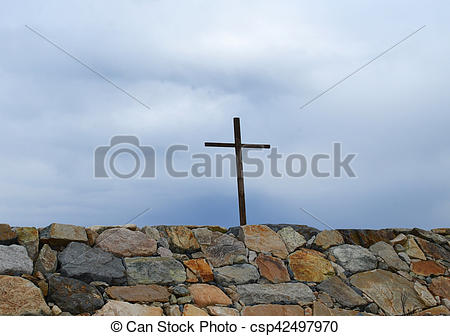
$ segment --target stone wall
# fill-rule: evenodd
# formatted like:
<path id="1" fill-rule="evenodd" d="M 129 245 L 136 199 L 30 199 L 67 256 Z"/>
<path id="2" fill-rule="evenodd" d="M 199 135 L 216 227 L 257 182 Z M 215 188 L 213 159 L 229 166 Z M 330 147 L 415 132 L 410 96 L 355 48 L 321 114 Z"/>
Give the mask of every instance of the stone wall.
<path id="1" fill-rule="evenodd" d="M 301 225 L 250 225 L 228 229 L 215 226 L 202 227 L 184 226 L 159 226 L 138 228 L 134 225 L 119 227 L 83 227 L 71 225 L 54 224 L 39 230 L 31 227 L 13 228 L 6 224 L 0 224 L 0 315 L 270 315 L 450 315 L 450 228 L 427 231 L 416 229 L 352 230 L 322 231 Z"/>

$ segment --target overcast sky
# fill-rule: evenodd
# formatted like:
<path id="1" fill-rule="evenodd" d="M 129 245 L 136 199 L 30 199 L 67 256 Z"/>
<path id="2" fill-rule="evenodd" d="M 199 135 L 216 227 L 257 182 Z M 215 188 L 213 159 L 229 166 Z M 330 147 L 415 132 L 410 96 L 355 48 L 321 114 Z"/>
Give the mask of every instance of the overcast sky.
<path id="1" fill-rule="evenodd" d="M 189 144 L 191 152 L 232 153 L 230 149 L 203 149 L 203 141 L 232 141 L 232 116 L 241 117 L 243 141 L 269 143 L 283 153 L 301 153 L 308 157 L 316 153 L 331 153 L 332 142 L 342 142 L 344 153 L 359 153 L 352 165 L 358 178 L 315 178 L 309 174 L 302 178 L 275 178 L 267 174 L 260 178 L 246 178 L 248 223 L 299 223 L 327 229 L 298 209 L 303 207 L 335 228 L 450 227 L 450 138 L 449 133 L 450 23 L 448 19 L 450 5 L 444 1 L 223 1 L 175 1 L 120 0 L 116 1 L 3 1 L 0 16 L 0 158 L 0 221 L 15 226 L 45 226 L 52 222 L 86 225 L 121 225 L 149 206 L 153 209 L 135 221 L 138 225 L 183 224 L 238 226 L 236 181 L 232 177 L 172 179 L 163 172 L 164 150 L 171 144 Z M 95 147 L 108 145 L 113 135 L 136 135 L 142 144 L 156 148 L 157 170 L 155 179 L 93 179 L 93 160 Z M 424 29 L 304 109 L 300 106 L 424 24 Z M 25 24 L 36 29 L 149 106 L 150 111 L 27 29 Z M 179 169 L 192 163 L 188 153 L 179 153 L 176 165 Z M 133 162 L 131 157 L 121 157 L 117 164 L 124 169 Z"/>

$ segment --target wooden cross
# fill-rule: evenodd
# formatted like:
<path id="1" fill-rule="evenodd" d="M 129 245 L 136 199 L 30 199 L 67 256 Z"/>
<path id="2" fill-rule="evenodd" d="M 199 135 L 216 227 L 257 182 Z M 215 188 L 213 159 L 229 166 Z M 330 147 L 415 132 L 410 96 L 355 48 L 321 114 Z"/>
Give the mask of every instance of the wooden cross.
<path id="1" fill-rule="evenodd" d="M 246 225 L 246 217 L 245 200 L 243 172 L 242 153 L 242 148 L 248 148 L 269 149 L 271 145 L 265 144 L 243 144 L 241 140 L 240 121 L 238 117 L 233 118 L 234 124 L 234 143 L 225 143 L 209 142 L 205 142 L 205 147 L 234 147 L 235 149 L 236 162 L 237 178 L 238 194 L 239 206 L 240 224 L 241 226 Z"/>

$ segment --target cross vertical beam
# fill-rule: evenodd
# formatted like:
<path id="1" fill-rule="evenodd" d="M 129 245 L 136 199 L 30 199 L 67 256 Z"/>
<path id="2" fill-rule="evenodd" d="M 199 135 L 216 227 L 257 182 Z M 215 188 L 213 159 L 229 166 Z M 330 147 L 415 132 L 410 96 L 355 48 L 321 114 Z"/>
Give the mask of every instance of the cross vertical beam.
<path id="1" fill-rule="evenodd" d="M 242 154 L 242 148 L 267 149 L 271 146 L 267 144 L 242 144 L 240 125 L 240 119 L 236 117 L 233 118 L 234 130 L 234 143 L 225 143 L 209 142 L 205 142 L 205 147 L 234 147 L 235 149 L 236 162 L 237 180 L 238 193 L 239 207 L 239 211 L 240 225 L 242 226 L 247 224 L 246 217 L 245 196 L 244 187 L 244 176 Z"/>
<path id="2" fill-rule="evenodd" d="M 242 147 L 240 125 L 240 118 L 233 118 L 234 126 L 235 151 L 236 160 L 237 180 L 238 193 L 239 207 L 240 226 L 246 225 L 246 217 L 245 198 L 244 183 L 243 174 L 242 151 Z"/>

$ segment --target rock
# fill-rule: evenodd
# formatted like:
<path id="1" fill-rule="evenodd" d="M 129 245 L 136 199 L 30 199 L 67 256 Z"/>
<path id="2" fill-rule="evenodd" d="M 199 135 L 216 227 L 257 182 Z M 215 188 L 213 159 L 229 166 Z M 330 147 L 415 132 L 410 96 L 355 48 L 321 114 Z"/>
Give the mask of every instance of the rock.
<path id="1" fill-rule="evenodd" d="M 325 250 L 331 247 L 332 246 L 344 244 L 344 240 L 343 237 L 339 231 L 335 230 L 325 230 L 320 232 L 319 232 L 315 239 L 314 244 L 319 247 Z"/>
<path id="2" fill-rule="evenodd" d="M 322 303 L 318 301 L 315 301 L 313 304 L 313 316 L 332 316 L 332 312 L 331 311 L 327 306 Z"/>
<path id="3" fill-rule="evenodd" d="M 220 267 L 236 263 L 245 262 L 247 253 L 247 250 L 244 244 L 240 241 L 227 234 L 223 234 L 219 232 L 211 231 L 205 228 L 192 230 L 206 258 L 211 264 L 214 267 Z"/>
<path id="4" fill-rule="evenodd" d="M 419 316 L 439 316 L 441 315 L 446 316 L 450 316 L 450 310 L 448 309 L 444 306 L 439 306 L 431 308 L 430 308 L 414 314 L 412 315 Z"/>
<path id="5" fill-rule="evenodd" d="M 171 305 L 165 308 L 165 314 L 168 316 L 182 316 L 181 312 L 178 305 Z"/>
<path id="6" fill-rule="evenodd" d="M 431 284 L 429 287 L 430 291 L 434 294 L 433 295 L 448 299 L 450 300 L 450 278 L 441 276 L 432 279 Z"/>
<path id="7" fill-rule="evenodd" d="M 134 303 L 145 302 L 168 302 L 170 294 L 166 287 L 161 286 L 153 284 L 154 285 L 147 285 L 125 286 L 116 286 L 110 287 L 105 290 L 106 294 L 111 298 L 115 300 L 125 301 Z"/>
<path id="8" fill-rule="evenodd" d="M 136 231 L 137 229 L 137 225 L 135 224 L 129 223 L 124 225 L 123 224 L 122 228 L 125 228 L 132 231 Z"/>
<path id="9" fill-rule="evenodd" d="M 181 285 L 178 285 L 171 288 L 172 293 L 178 297 L 189 296 L 190 294 L 189 290 L 185 287 Z"/>
<path id="10" fill-rule="evenodd" d="M 252 284 L 238 285 L 237 290 L 241 301 L 246 305 L 264 304 L 273 303 L 296 304 L 299 302 L 311 302 L 315 300 L 315 297 L 311 289 L 306 285 L 302 283 L 283 283 L 279 284 Z"/>
<path id="11" fill-rule="evenodd" d="M 443 235 L 445 236 L 450 235 L 450 228 L 435 228 L 437 229 L 432 229 L 431 231 L 437 234 Z"/>
<path id="12" fill-rule="evenodd" d="M 183 314 L 181 315 L 186 316 L 208 316 L 208 313 L 206 312 L 202 309 L 195 306 L 191 304 L 186 304 L 184 307 Z"/>
<path id="13" fill-rule="evenodd" d="M 51 276 L 49 279 L 49 289 L 48 300 L 54 303 L 64 311 L 70 312 L 72 314 L 91 313 L 103 306 L 104 302 L 101 294 L 96 288 L 86 283 L 79 280 L 60 276 Z"/>
<path id="14" fill-rule="evenodd" d="M 51 312 L 45 301 L 41 290 L 30 281 L 19 277 L 3 275 L 0 275 L 0 315 L 49 315 Z"/>
<path id="15" fill-rule="evenodd" d="M 367 301 L 348 286 L 338 277 L 335 276 L 320 283 L 317 287 L 320 290 L 328 294 L 340 304 L 345 307 L 353 308 L 353 307 L 367 304 Z"/>
<path id="16" fill-rule="evenodd" d="M 61 315 L 62 311 L 57 305 L 54 305 L 51 309 L 51 313 L 53 316 L 57 316 Z"/>
<path id="17" fill-rule="evenodd" d="M 277 232 L 283 241 L 289 253 L 293 252 L 300 247 L 305 246 L 306 242 L 305 238 L 291 227 L 285 227 Z"/>
<path id="18" fill-rule="evenodd" d="M 393 239 L 389 242 L 393 245 L 399 244 L 403 245 L 407 240 L 408 239 L 406 235 L 402 233 L 401 233 L 398 235 Z"/>
<path id="19" fill-rule="evenodd" d="M 219 268 L 214 268 L 214 276 L 217 283 L 223 286 L 251 283 L 256 282 L 259 278 L 259 273 L 256 267 L 252 265 L 248 264 L 236 264 L 238 265 L 226 266 Z"/>
<path id="20" fill-rule="evenodd" d="M 379 309 L 377 305 L 373 302 L 369 304 L 365 307 L 365 311 L 368 313 L 374 314 L 378 314 Z"/>
<path id="21" fill-rule="evenodd" d="M 205 228 L 211 231 L 223 233 L 227 233 L 228 229 L 217 225 L 186 225 L 186 227 L 192 230 L 195 229 L 201 228 Z"/>
<path id="22" fill-rule="evenodd" d="M 8 245 L 13 244 L 17 242 L 17 236 L 16 232 L 14 232 L 8 224 L 0 224 L 0 245 Z"/>
<path id="23" fill-rule="evenodd" d="M 183 262 L 185 266 L 193 272 L 197 279 L 201 281 L 202 282 L 207 282 L 214 281 L 214 275 L 212 270 L 210 266 L 206 261 L 205 259 L 191 259 Z"/>
<path id="24" fill-rule="evenodd" d="M 401 259 L 407 263 L 408 265 L 411 264 L 411 261 L 408 255 L 404 252 L 399 252 L 398 255 Z"/>
<path id="25" fill-rule="evenodd" d="M 284 228 L 289 227 L 293 229 L 300 234 L 307 240 L 311 239 L 314 236 L 319 232 L 319 230 L 315 228 L 307 226 L 308 225 L 287 224 L 267 224 L 265 225 L 277 233 L 280 231 Z"/>
<path id="26" fill-rule="evenodd" d="M 411 266 L 411 270 L 415 273 L 419 275 L 427 276 L 434 275 L 443 275 L 445 272 L 446 268 L 432 260 L 428 260 L 426 261 L 420 261 L 412 262 Z"/>
<path id="27" fill-rule="evenodd" d="M 86 233 L 88 240 L 88 245 L 90 246 L 94 246 L 97 238 L 98 238 L 99 234 L 91 229 L 90 228 L 86 228 Z"/>
<path id="28" fill-rule="evenodd" d="M 216 306 L 208 306 L 207 309 L 209 315 L 216 316 L 239 316 L 239 311 L 233 308 L 224 307 Z"/>
<path id="29" fill-rule="evenodd" d="M 415 237 L 418 244 L 422 250 L 426 255 L 427 256 L 434 259 L 440 259 L 448 261 L 450 261 L 450 251 L 447 250 L 441 246 L 438 245 L 427 241 L 427 240 Z"/>
<path id="30" fill-rule="evenodd" d="M 409 235 L 404 247 L 405 247 L 407 255 L 412 258 L 423 260 L 427 260 L 424 254 L 417 244 L 414 238 L 414 236 L 410 235 Z"/>
<path id="31" fill-rule="evenodd" d="M 200 246 L 191 230 L 184 226 L 168 226 L 164 228 L 168 237 L 171 250 L 178 253 L 187 253 L 196 251 L 200 249 Z"/>
<path id="32" fill-rule="evenodd" d="M 239 233 L 240 238 L 250 250 L 257 252 L 270 253 L 274 256 L 284 259 L 288 256 L 288 252 L 284 243 L 280 236 L 268 227 L 265 225 L 246 225 L 241 227 L 240 234 Z"/>
<path id="33" fill-rule="evenodd" d="M 367 248 L 377 242 L 382 241 L 389 243 L 395 236 L 394 230 L 390 229 L 374 230 L 355 230 L 351 229 L 349 230 L 337 230 L 344 236 L 344 241 L 348 244 L 360 245 Z"/>
<path id="34" fill-rule="evenodd" d="M 345 270 L 351 273 L 355 273 L 375 269 L 377 266 L 377 258 L 367 249 L 360 246 L 344 244 L 343 245 L 337 246 L 330 248 L 330 254 L 336 259 L 338 264 L 342 266 Z"/>
<path id="35" fill-rule="evenodd" d="M 99 310 L 95 312 L 94 316 L 163 316 L 162 308 L 158 307 L 152 307 L 140 304 L 133 304 L 125 302 L 110 300 Z"/>
<path id="36" fill-rule="evenodd" d="M 414 288 L 414 284 L 399 275 L 383 270 L 375 270 L 353 275 L 350 279 L 351 284 L 361 290 L 369 297 L 388 315 L 403 315 L 412 312 L 417 309 L 422 309 L 426 307 L 422 300 Z"/>
<path id="37" fill-rule="evenodd" d="M 415 229 L 411 232 L 415 235 L 423 239 L 425 239 L 433 242 L 437 244 L 447 244 L 447 239 L 441 235 L 433 232 L 432 231 L 428 231 L 421 229 L 417 228 L 413 228 Z"/>
<path id="38" fill-rule="evenodd" d="M 334 275 L 335 274 L 334 269 L 330 262 L 325 258 L 323 254 L 317 251 L 308 249 L 302 248 L 289 256 L 289 266 L 293 273 L 296 280 L 301 281 L 320 282 Z"/>
<path id="39" fill-rule="evenodd" d="M 329 294 L 323 292 L 319 292 L 317 295 L 317 299 L 328 307 L 331 308 L 334 306 L 333 300 Z"/>
<path id="40" fill-rule="evenodd" d="M 148 237 L 157 241 L 161 238 L 160 232 L 155 227 L 151 227 L 147 226 L 142 229 L 142 232 L 146 234 Z"/>
<path id="41" fill-rule="evenodd" d="M 157 252 L 159 256 L 164 257 L 173 257 L 173 254 L 170 249 L 169 249 L 162 247 L 158 247 Z"/>
<path id="42" fill-rule="evenodd" d="M 428 307 L 437 305 L 437 303 L 435 299 L 432 294 L 428 291 L 427 287 L 421 284 L 417 281 L 414 284 L 414 288 L 416 292 L 424 304 Z"/>
<path id="43" fill-rule="evenodd" d="M 14 245 L 6 246 L 0 245 L 0 274 L 7 275 L 14 275 L 31 274 L 33 271 L 33 263 L 29 256 L 25 247 L 18 245 Z"/>
<path id="44" fill-rule="evenodd" d="M 124 228 L 113 229 L 107 230 L 100 234 L 96 241 L 96 246 L 107 252 L 109 252 L 119 257 L 149 256 L 155 254 L 157 249 L 157 244 L 155 240 L 150 238 L 142 232 L 129 230 Z"/>
<path id="45" fill-rule="evenodd" d="M 122 260 L 116 257 L 112 254 L 104 251 L 98 248 L 93 248 L 85 244 L 74 242 L 68 245 L 59 255 L 58 258 L 61 265 L 61 275 L 74 278 L 87 282 L 98 281 L 103 281 L 111 285 L 120 285 L 126 283 L 126 275 Z"/>
<path id="46" fill-rule="evenodd" d="M 186 303 L 191 303 L 193 299 L 193 297 L 189 295 L 190 296 L 185 296 L 177 298 L 177 302 L 179 305 L 188 304 Z"/>
<path id="47" fill-rule="evenodd" d="M 273 283 L 279 283 L 286 282 L 290 281 L 290 277 L 287 269 L 283 261 L 277 258 L 270 256 L 265 255 L 261 253 L 255 260 L 261 275 L 268 280 Z"/>
<path id="48" fill-rule="evenodd" d="M 107 226 L 95 225 L 88 228 L 89 229 L 99 234 L 100 234 L 105 231 L 114 228 L 120 228 L 122 227 L 117 225 L 111 226 Z"/>
<path id="49" fill-rule="evenodd" d="M 88 240 L 85 228 L 80 226 L 71 225 L 63 224 L 53 223 L 40 231 L 40 240 L 42 244 L 47 244 L 54 248 L 59 249 L 66 246 L 71 242 L 79 242 L 83 243 L 88 244 Z"/>
<path id="50" fill-rule="evenodd" d="M 178 261 L 173 258 L 167 257 L 137 257 L 133 258 L 125 258 L 124 260 L 127 272 L 128 285 L 147 284 L 170 284 L 183 283 L 186 279 L 186 273 L 183 265 Z"/>
<path id="51" fill-rule="evenodd" d="M 39 251 L 39 234 L 37 229 L 33 227 L 22 227 L 20 228 L 16 228 L 15 231 L 17 235 L 17 242 L 21 245 L 25 247 L 27 251 L 29 257 L 33 260 L 37 258 Z"/>
<path id="52" fill-rule="evenodd" d="M 45 275 L 53 273 L 56 271 L 57 267 L 58 260 L 57 259 L 57 252 L 52 249 L 51 248 L 48 244 L 44 244 L 40 251 L 37 259 L 35 265 L 35 271 L 38 271 Z"/>
<path id="53" fill-rule="evenodd" d="M 263 305 L 247 306 L 242 311 L 242 316 L 304 316 L 304 311 L 302 307 L 298 305 L 290 305 L 268 304 Z"/>
<path id="54" fill-rule="evenodd" d="M 371 246 L 369 250 L 377 256 L 383 259 L 383 260 L 391 269 L 396 270 L 409 271 L 409 267 L 408 264 L 401 260 L 397 253 L 396 253 L 394 249 L 390 244 L 380 241 Z"/>
<path id="55" fill-rule="evenodd" d="M 222 305 L 227 306 L 232 304 L 231 300 L 222 290 L 215 286 L 206 284 L 194 284 L 189 287 L 189 290 L 193 298 L 194 303 L 200 307 L 204 307 L 214 305 Z"/>

